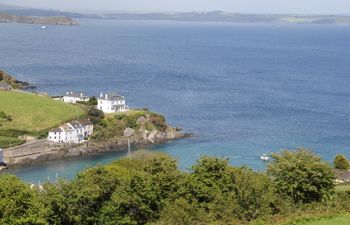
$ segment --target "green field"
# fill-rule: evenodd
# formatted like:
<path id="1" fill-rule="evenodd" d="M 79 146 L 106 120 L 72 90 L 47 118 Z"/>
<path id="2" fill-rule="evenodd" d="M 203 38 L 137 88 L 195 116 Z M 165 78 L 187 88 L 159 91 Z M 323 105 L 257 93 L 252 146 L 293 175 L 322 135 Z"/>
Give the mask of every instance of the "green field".
<path id="1" fill-rule="evenodd" d="M 24 141 L 17 138 L 11 137 L 6 137 L 0 136 L 0 147 L 3 148 L 7 148 L 13 146 L 19 145 L 24 143 Z"/>
<path id="2" fill-rule="evenodd" d="M 338 192 L 350 191 L 350 184 L 344 184 L 340 185 L 337 185 L 335 189 L 336 189 L 337 193 Z"/>
<path id="3" fill-rule="evenodd" d="M 299 224 L 302 225 L 349 225 L 350 223 L 350 215 L 344 215 L 340 216 L 337 216 L 333 218 L 327 218 L 319 220 L 317 220 L 310 222 Z"/>
<path id="4" fill-rule="evenodd" d="M 0 136 L 8 136 L 17 137 L 20 132 L 34 134 L 38 132 L 46 131 L 51 128 L 58 126 L 60 124 L 85 115 L 86 111 L 78 106 L 56 101 L 48 97 L 40 96 L 28 93 L 11 91 L 12 92 L 0 92 L 0 111 L 3 111 L 12 118 L 13 121 L 1 122 L 0 131 Z"/>

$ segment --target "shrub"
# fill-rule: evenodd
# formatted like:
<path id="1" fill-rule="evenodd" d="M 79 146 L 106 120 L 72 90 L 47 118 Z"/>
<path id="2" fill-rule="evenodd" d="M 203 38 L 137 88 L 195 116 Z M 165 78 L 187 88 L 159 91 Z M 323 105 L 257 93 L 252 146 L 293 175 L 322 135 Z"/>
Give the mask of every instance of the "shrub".
<path id="1" fill-rule="evenodd" d="M 267 172 L 272 178 L 278 192 L 282 195 L 286 195 L 292 198 L 295 203 L 308 203 L 329 200 L 334 192 L 334 179 L 335 179 L 333 171 L 330 165 L 322 160 L 320 157 L 315 155 L 310 151 L 303 149 L 298 149 L 297 151 L 293 152 L 286 150 L 278 154 L 272 154 L 273 160 L 268 166 Z"/>
<path id="2" fill-rule="evenodd" d="M 343 155 L 336 155 L 335 159 L 334 160 L 334 166 L 336 169 L 343 170 L 349 170 L 350 167 L 348 159 Z"/>

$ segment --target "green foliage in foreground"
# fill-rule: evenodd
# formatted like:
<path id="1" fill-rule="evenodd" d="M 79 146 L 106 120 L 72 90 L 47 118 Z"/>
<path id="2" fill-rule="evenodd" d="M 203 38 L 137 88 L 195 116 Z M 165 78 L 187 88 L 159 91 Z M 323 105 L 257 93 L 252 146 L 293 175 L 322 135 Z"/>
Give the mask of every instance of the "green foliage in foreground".
<path id="1" fill-rule="evenodd" d="M 329 200 L 332 196 L 334 188 L 334 183 L 335 177 L 332 168 L 318 156 L 314 155 L 312 152 L 302 149 L 298 149 L 296 152 L 284 151 L 280 154 L 272 154 L 273 162 L 268 165 L 268 172 L 271 176 L 280 194 L 289 196 L 296 203 L 302 202 L 303 203 L 309 203 L 317 201 L 324 201 Z"/>
<path id="2" fill-rule="evenodd" d="M 81 173 L 72 181 L 60 181 L 56 183 L 46 183 L 43 190 L 31 189 L 28 185 L 13 176 L 5 175 L 0 175 L 0 224 L 22 224 L 89 225 L 99 224 L 114 225 L 140 225 L 145 224 L 161 225 L 238 224 L 295 224 L 309 218 L 330 215 L 350 210 L 350 192 L 338 192 L 334 194 L 333 186 L 328 184 L 328 170 L 324 168 L 326 163 L 319 161 L 318 157 L 306 157 L 303 163 L 298 163 L 298 170 L 291 168 L 296 178 L 305 172 L 305 167 L 309 168 L 308 174 L 316 174 L 325 177 L 325 181 L 310 182 L 309 186 L 298 187 L 298 195 L 305 197 L 309 195 L 311 189 L 316 197 L 309 198 L 307 202 L 303 201 L 294 202 L 293 196 L 281 194 L 285 187 L 279 187 L 280 181 L 276 179 L 282 171 L 274 171 L 272 177 L 262 172 L 257 172 L 245 167 L 236 167 L 230 166 L 228 160 L 222 158 L 202 157 L 187 173 L 178 169 L 175 160 L 164 154 L 139 151 L 133 155 L 132 160 L 126 159 L 119 160 L 105 166 L 100 166 L 89 169 Z M 292 162 L 301 154 L 312 154 L 308 152 L 298 151 L 290 154 Z M 275 160 L 270 168 L 280 168 L 280 161 Z M 283 158 L 287 151 L 279 155 L 275 155 L 275 159 Z M 322 186 L 326 184 L 327 190 Z"/>

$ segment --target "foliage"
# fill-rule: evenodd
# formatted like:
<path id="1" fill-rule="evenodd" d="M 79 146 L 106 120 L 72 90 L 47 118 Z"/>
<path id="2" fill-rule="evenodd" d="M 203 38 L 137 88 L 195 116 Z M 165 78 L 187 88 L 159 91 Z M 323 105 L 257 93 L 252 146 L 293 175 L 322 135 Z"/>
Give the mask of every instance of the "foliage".
<path id="1" fill-rule="evenodd" d="M 88 101 L 77 101 L 77 103 L 88 106 L 96 106 L 98 104 L 97 100 L 95 96 L 91 96 L 93 97 L 90 97 Z"/>
<path id="2" fill-rule="evenodd" d="M 103 111 L 100 110 L 93 107 L 91 107 L 88 112 L 88 116 L 89 116 L 91 122 L 95 125 L 100 125 L 103 118 L 104 118 L 104 114 Z"/>
<path id="3" fill-rule="evenodd" d="M 88 105 L 97 105 L 98 104 L 97 100 L 95 96 L 93 96 L 89 98 Z"/>
<path id="4" fill-rule="evenodd" d="M 303 149 L 299 149 L 294 152 L 284 151 L 278 154 L 272 154 L 273 160 L 268 166 L 268 173 L 273 177 L 273 181 L 278 192 L 283 195 L 286 195 L 292 198 L 295 203 L 308 203 L 329 200 L 334 192 L 334 180 L 335 178 L 331 167 L 319 157 L 307 150 Z"/>
<path id="5" fill-rule="evenodd" d="M 90 117 L 92 121 L 96 121 L 97 127 L 96 125 L 92 139 L 98 141 L 118 139 L 118 138 L 123 137 L 123 133 L 126 128 L 132 128 L 137 132 L 141 130 L 154 131 L 152 130 L 163 131 L 163 132 L 168 128 L 164 117 L 158 114 L 152 112 L 141 110 L 128 110 L 130 111 L 111 114 L 106 114 L 105 117 L 91 116 Z M 98 109 L 92 109 L 94 113 Z M 99 120 L 95 120 L 96 117 Z"/>
<path id="6" fill-rule="evenodd" d="M 337 155 L 336 156 L 334 160 L 334 164 L 333 162 L 335 168 L 341 170 L 349 170 L 350 167 L 348 159 L 343 155 L 339 155 L 341 154 Z"/>
<path id="7" fill-rule="evenodd" d="M 42 213 L 44 209 L 42 205 L 38 202 L 38 193 L 30 188 L 29 186 L 14 176 L 10 175 L 0 175 L 0 224 L 5 224 L 9 225 L 14 224 L 46 224 L 46 223 L 42 216 Z"/>
<path id="8" fill-rule="evenodd" d="M 313 190 L 318 190 L 323 194 L 334 189 L 326 182 L 322 181 L 319 176 L 329 177 L 324 162 L 310 152 L 301 149 L 296 152 L 284 152 L 273 156 L 275 161 L 269 166 L 269 173 L 273 177 L 264 172 L 256 172 L 246 167 L 232 167 L 227 159 L 203 156 L 188 172 L 179 170 L 175 160 L 165 154 L 140 151 L 133 154 L 131 159 L 124 158 L 105 166 L 98 166 L 79 173 L 76 178 L 71 181 L 62 180 L 55 183 L 46 183 L 43 190 L 33 189 L 12 175 L 0 175 L 0 224 L 22 224 L 89 225 L 101 224 L 106 225 L 127 225 L 132 224 L 175 225 L 186 224 L 190 225 L 207 224 L 215 225 L 224 224 L 249 224 L 253 225 L 274 224 L 296 224 L 320 217 L 329 216 L 350 211 L 350 190 L 339 191 L 334 195 L 332 200 L 327 202 L 317 202 L 324 197 L 316 196 Z M 279 176 L 286 175 L 293 185 L 293 179 L 303 182 L 308 179 L 311 185 L 319 185 L 329 190 L 319 188 L 313 189 L 312 196 L 309 189 L 298 189 L 293 192 L 302 191 L 298 196 L 303 196 L 303 201 L 296 201 L 276 185 L 277 177 L 284 186 Z M 292 174 L 279 174 L 287 165 Z M 313 203 L 309 204 L 305 199 L 311 196 Z M 306 164 L 302 159 L 309 161 Z M 305 170 L 305 165 L 310 171 Z"/>

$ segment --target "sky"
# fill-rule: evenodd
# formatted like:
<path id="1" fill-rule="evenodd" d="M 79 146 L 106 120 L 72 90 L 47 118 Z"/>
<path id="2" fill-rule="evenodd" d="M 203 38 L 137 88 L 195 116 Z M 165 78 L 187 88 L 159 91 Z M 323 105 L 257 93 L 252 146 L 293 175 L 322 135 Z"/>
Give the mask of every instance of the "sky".
<path id="1" fill-rule="evenodd" d="M 39 8 L 45 8 L 65 10 L 84 11 L 131 11 L 135 12 L 146 11 L 162 11 L 166 12 L 187 11 L 211 11 L 216 10 L 240 13 L 285 13 L 308 14 L 350 14 L 350 0 L 0 0 L 0 4 L 6 4 L 24 6 Z"/>

